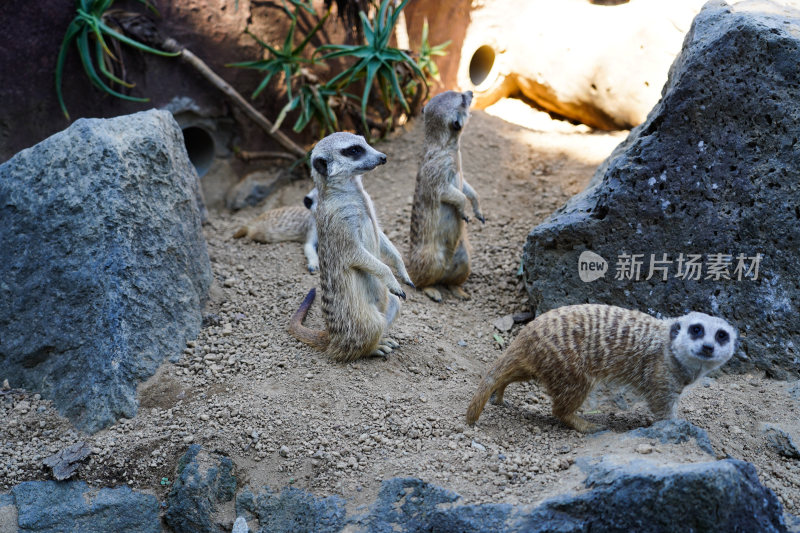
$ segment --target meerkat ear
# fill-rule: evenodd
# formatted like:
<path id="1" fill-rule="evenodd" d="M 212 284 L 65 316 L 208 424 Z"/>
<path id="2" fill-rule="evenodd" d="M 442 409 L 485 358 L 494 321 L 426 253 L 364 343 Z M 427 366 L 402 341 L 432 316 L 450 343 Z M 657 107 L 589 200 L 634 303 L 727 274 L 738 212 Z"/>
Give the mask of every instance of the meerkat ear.
<path id="1" fill-rule="evenodd" d="M 327 177 L 328 167 L 327 162 L 323 157 L 318 157 L 313 160 L 312 164 L 314 169 L 322 176 Z"/>
<path id="2" fill-rule="evenodd" d="M 671 326 L 670 333 L 670 337 L 673 341 L 677 336 L 680 331 L 681 327 L 680 323 L 676 322 Z"/>

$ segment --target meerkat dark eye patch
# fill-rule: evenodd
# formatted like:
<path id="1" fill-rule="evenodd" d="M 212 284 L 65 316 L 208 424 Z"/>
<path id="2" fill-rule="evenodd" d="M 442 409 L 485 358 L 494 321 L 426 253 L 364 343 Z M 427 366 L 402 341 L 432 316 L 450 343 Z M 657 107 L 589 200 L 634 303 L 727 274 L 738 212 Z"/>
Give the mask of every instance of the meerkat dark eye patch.
<path id="1" fill-rule="evenodd" d="M 463 125 L 461 120 L 460 118 L 455 120 L 452 123 L 452 127 L 455 131 L 459 131 L 462 129 Z"/>
<path id="2" fill-rule="evenodd" d="M 704 327 L 700 324 L 694 324 L 688 327 L 688 331 L 691 339 L 696 340 L 704 336 Z"/>
<path id="3" fill-rule="evenodd" d="M 318 157 L 313 160 L 312 165 L 317 172 L 321 175 L 327 177 L 328 167 L 327 162 L 323 157 Z"/>
<path id="4" fill-rule="evenodd" d="M 359 145 L 352 145 L 352 146 L 342 149 L 340 153 L 345 156 L 350 158 L 354 160 L 358 160 L 365 154 L 365 150 L 363 146 Z"/>
<path id="5" fill-rule="evenodd" d="M 305 196 L 303 200 L 303 202 L 305 206 L 307 209 L 311 209 L 312 205 L 313 205 L 313 201 L 309 196 Z"/>
<path id="6" fill-rule="evenodd" d="M 718 330 L 715 336 L 715 340 L 720 346 L 724 346 L 730 340 L 730 336 L 727 331 L 723 330 Z"/>
<path id="7" fill-rule="evenodd" d="M 670 331 L 670 338 L 674 340 L 678 335 L 680 331 L 681 327 L 679 323 L 675 323 L 671 326 Z"/>

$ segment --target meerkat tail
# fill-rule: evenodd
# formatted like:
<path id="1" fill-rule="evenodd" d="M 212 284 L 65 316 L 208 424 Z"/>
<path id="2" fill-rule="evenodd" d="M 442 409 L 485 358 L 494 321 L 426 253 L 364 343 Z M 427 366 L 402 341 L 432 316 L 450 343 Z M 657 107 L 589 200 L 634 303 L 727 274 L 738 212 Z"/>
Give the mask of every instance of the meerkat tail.
<path id="1" fill-rule="evenodd" d="M 496 383 L 491 370 L 483 378 L 468 408 L 466 418 L 467 424 L 471 426 L 474 425 L 480 416 L 487 402 L 496 388 Z"/>
<path id="2" fill-rule="evenodd" d="M 290 321 L 289 332 L 300 341 L 322 351 L 327 349 L 329 342 L 329 337 L 327 331 L 321 330 L 314 330 L 303 325 L 304 320 L 310 307 L 315 299 L 316 289 L 311 289 Z"/>
<path id="3" fill-rule="evenodd" d="M 246 236 L 248 232 L 248 230 L 247 226 L 243 226 L 237 230 L 234 234 L 233 237 L 234 239 L 238 239 Z"/>

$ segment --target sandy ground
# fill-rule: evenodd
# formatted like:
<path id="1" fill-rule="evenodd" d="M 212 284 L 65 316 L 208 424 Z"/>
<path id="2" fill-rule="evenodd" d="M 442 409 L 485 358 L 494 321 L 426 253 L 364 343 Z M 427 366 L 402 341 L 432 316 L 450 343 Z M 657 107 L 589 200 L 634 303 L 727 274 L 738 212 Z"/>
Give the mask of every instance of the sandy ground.
<path id="1" fill-rule="evenodd" d="M 507 407 L 488 406 L 475 428 L 466 427 L 463 416 L 483 370 L 502 353 L 495 334 L 506 344 L 522 326 L 501 333 L 492 326 L 499 317 L 527 310 L 525 291 L 517 275 L 523 243 L 528 231 L 587 183 L 594 170 L 625 134 L 594 133 L 562 123 L 537 122 L 538 131 L 524 128 L 476 111 L 463 137 L 464 174 L 480 196 L 487 224 L 469 223 L 473 252 L 473 274 L 464 287 L 473 297 L 464 303 L 447 294 L 440 305 L 412 289 L 391 334 L 402 346 L 386 359 L 369 359 L 346 365 L 334 363 L 287 335 L 288 318 L 319 278 L 307 273 L 300 243 L 266 245 L 230 238 L 237 227 L 260 211 L 255 208 L 234 214 L 212 213 L 205 233 L 218 287 L 208 309 L 210 321 L 176 364 L 167 363 L 139 389 L 140 414 L 89 437 L 74 430 L 42 398 L 22 391 L 0 392 L 0 491 L 24 480 L 49 478 L 40 460 L 76 440 L 87 439 L 94 451 L 75 476 L 97 486 L 126 483 L 165 498 L 178 459 L 192 442 L 232 457 L 242 485 L 304 488 L 318 495 L 340 494 L 356 506 L 373 500 L 382 480 L 397 476 L 415 476 L 458 492 L 467 504 L 486 501 L 531 504 L 582 479 L 575 457 L 627 450 L 678 461 L 709 460 L 692 446 L 671 446 L 639 439 L 621 442 L 617 434 L 653 422 L 644 405 L 636 404 L 625 410 L 610 401 L 584 405 L 588 418 L 612 430 L 590 438 L 563 427 L 551 416 L 549 398 L 533 384 L 512 385 L 506 393 Z M 709 378 L 683 396 L 679 411 L 682 417 L 707 430 L 718 457 L 732 456 L 755 463 L 762 481 L 778 494 L 787 511 L 800 514 L 800 463 L 780 456 L 767 446 L 761 427 L 767 422 L 797 432 L 800 387 L 754 374 Z M 413 122 L 376 147 L 387 154 L 390 162 L 364 177 L 383 228 L 402 253 L 407 250 L 410 209 L 421 139 L 421 123 Z M 296 204 L 312 185 L 305 179 L 284 188 L 276 203 Z M 315 304 L 306 323 L 318 327 L 322 324 Z"/>

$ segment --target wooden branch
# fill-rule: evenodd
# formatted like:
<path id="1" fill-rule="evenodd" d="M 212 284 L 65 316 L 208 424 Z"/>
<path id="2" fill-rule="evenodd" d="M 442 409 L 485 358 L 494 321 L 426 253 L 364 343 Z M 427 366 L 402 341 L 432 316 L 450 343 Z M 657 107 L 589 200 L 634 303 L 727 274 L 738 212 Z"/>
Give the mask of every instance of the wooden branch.
<path id="1" fill-rule="evenodd" d="M 292 154 L 300 158 L 305 157 L 306 151 L 280 131 L 273 131 L 273 123 L 257 110 L 237 91 L 212 70 L 208 65 L 186 48 L 182 46 L 172 38 L 164 39 L 163 48 L 168 51 L 175 52 L 181 52 L 181 58 L 188 64 L 194 68 L 211 83 L 225 94 L 237 105 L 255 122 L 260 126 L 274 139 Z"/>
<path id="2" fill-rule="evenodd" d="M 244 161 L 248 161 L 256 159 L 286 159 L 294 162 L 297 158 L 295 155 L 285 152 L 273 151 L 240 151 L 235 154 Z"/>

